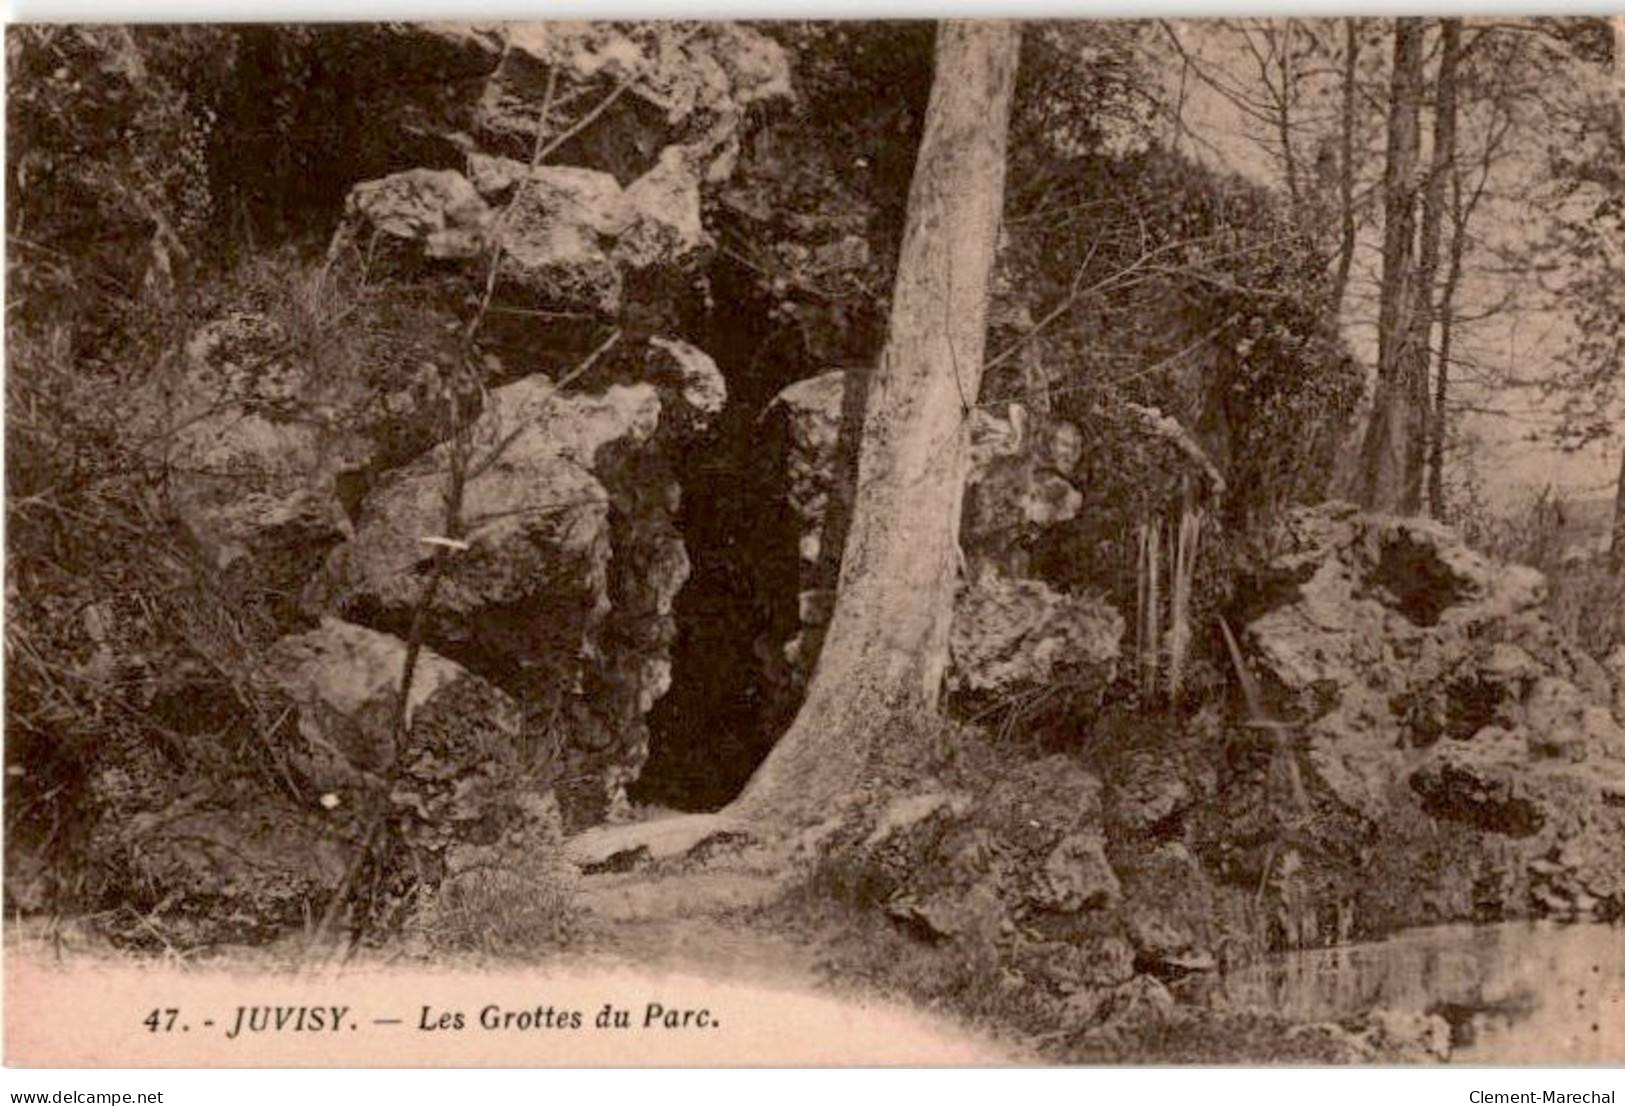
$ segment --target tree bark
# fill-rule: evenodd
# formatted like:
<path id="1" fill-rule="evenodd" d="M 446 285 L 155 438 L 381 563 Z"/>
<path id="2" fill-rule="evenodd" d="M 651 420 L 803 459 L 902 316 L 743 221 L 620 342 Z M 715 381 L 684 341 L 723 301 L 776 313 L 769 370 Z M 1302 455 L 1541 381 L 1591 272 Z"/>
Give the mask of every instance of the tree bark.
<path id="1" fill-rule="evenodd" d="M 1448 432 L 1448 411 L 1454 328 L 1453 305 L 1462 270 L 1465 238 L 1465 219 L 1454 220 L 1449 266 L 1440 299 L 1440 345 L 1436 364 L 1434 393 L 1428 438 L 1428 500 L 1430 517 L 1443 520 L 1447 508 L 1443 476 L 1445 444 Z"/>
<path id="2" fill-rule="evenodd" d="M 1463 272 L 1468 223 L 1477 198 L 1470 202 L 1465 198 L 1461 171 L 1458 164 L 1452 173 L 1452 234 L 1447 272 L 1439 300 L 1440 324 L 1440 344 L 1435 375 L 1435 387 L 1428 441 L 1429 453 L 1428 477 L 1429 513 L 1434 519 L 1443 519 L 1447 509 L 1443 473 L 1445 445 L 1449 427 L 1448 410 L 1453 351 L 1454 323 L 1454 302 Z"/>
<path id="3" fill-rule="evenodd" d="M 1625 442 L 1622 442 L 1620 472 L 1617 485 L 1610 550 L 1610 565 L 1615 574 L 1625 574 Z"/>
<path id="4" fill-rule="evenodd" d="M 1620 476 L 1617 485 L 1610 553 L 1610 563 L 1614 572 L 1625 574 L 1625 442 L 1621 442 Z M 1616 102 L 1621 140 L 1625 144 L 1625 14 L 1613 16 L 1611 22 Z"/>
<path id="5" fill-rule="evenodd" d="M 1359 44 L 1359 20 L 1355 16 L 1344 19 L 1345 38 L 1338 179 L 1340 234 L 1338 261 L 1332 294 L 1332 316 L 1334 321 L 1340 316 L 1357 244 L 1354 202 L 1354 131 L 1356 123 L 1355 103 L 1357 94 Z"/>
<path id="6" fill-rule="evenodd" d="M 1276 105 L 1276 127 L 1283 160 L 1285 183 L 1292 208 L 1295 212 L 1299 209 L 1302 199 L 1298 181 L 1297 159 L 1293 144 L 1292 106 L 1296 76 L 1292 52 L 1295 27 L 1291 19 L 1281 20 L 1279 31 L 1271 34 L 1280 72 L 1281 86 Z M 1266 27 L 1275 21 L 1266 20 Z"/>
<path id="7" fill-rule="evenodd" d="M 1406 515 L 1421 512 L 1430 441 L 1434 428 L 1428 387 L 1432 330 L 1437 317 L 1443 316 L 1444 304 L 1435 305 L 1434 291 L 1440 259 L 1445 213 L 1446 184 L 1453 174 L 1456 152 L 1457 104 L 1457 70 L 1460 51 L 1460 19 L 1441 20 L 1442 53 L 1436 84 L 1433 150 L 1422 200 L 1422 221 L 1411 317 L 1411 335 L 1406 344 L 1405 372 L 1413 431 L 1407 444 L 1405 481 L 1399 509 Z"/>
<path id="8" fill-rule="evenodd" d="M 1383 268 L 1380 294 L 1378 372 L 1372 410 L 1362 452 L 1360 500 L 1369 509 L 1387 511 L 1398 509 L 1404 496 L 1408 443 L 1413 436 L 1414 408 L 1407 370 L 1410 363 L 1409 347 L 1415 333 L 1410 321 L 1413 305 L 1415 269 L 1416 168 L 1419 155 L 1419 123 L 1423 62 L 1423 26 L 1420 18 L 1396 18 L 1384 180 L 1384 231 Z"/>
<path id="9" fill-rule="evenodd" d="M 805 702 L 793 723 L 728 813 L 753 821 L 801 821 L 825 808 L 858 782 L 877 742 L 911 718 L 935 713 L 944 676 L 958 565 L 960 513 L 968 458 L 967 416 L 978 395 L 984 354 L 988 291 L 1003 201 L 1009 117 L 1018 55 L 1018 32 L 1010 22 L 948 21 L 938 29 L 935 76 L 913 180 L 892 302 L 888 341 L 868 389 L 855 495 L 834 610 Z"/>

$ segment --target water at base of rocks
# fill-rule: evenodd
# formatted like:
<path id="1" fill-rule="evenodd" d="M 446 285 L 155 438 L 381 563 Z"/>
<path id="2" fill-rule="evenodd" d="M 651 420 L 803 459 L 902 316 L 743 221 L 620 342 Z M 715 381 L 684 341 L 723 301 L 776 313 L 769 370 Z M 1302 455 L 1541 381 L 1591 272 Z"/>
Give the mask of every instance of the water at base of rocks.
<path id="1" fill-rule="evenodd" d="M 1452 1063 L 1497 1065 L 1625 1064 L 1625 926 L 1594 923 L 1562 924 L 1533 922 L 1429 927 L 1406 931 L 1384 941 L 1279 955 L 1215 981 L 1212 1001 L 1236 1008 L 1261 1008 L 1302 1021 L 1334 1021 L 1374 1009 L 1437 1013 L 1452 1025 Z"/>

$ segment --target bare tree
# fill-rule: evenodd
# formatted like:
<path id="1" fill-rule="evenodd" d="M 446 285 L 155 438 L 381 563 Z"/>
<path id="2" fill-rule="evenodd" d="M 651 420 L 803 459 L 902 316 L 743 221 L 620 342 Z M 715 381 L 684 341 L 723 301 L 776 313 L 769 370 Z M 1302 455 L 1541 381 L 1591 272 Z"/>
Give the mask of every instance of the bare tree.
<path id="1" fill-rule="evenodd" d="M 1357 243 L 1354 162 L 1360 33 L 1359 18 L 1347 16 L 1344 20 L 1344 49 L 1343 53 L 1338 164 L 1339 240 L 1338 258 L 1331 300 L 1333 318 L 1340 312 L 1347 288 Z"/>
<path id="2" fill-rule="evenodd" d="M 1018 52 L 1018 31 L 1007 22 L 949 21 L 937 33 L 936 71 L 914 175 L 892 302 L 888 342 L 868 387 L 857 482 L 832 621 L 804 704 L 794 722 L 729 812 L 754 820 L 793 820 L 830 802 L 857 780 L 876 742 L 912 716 L 935 712 L 947 663 L 947 646 L 958 570 L 960 510 L 967 465 L 967 416 L 978 395 L 983 363 L 988 292 L 1004 195 L 1007 137 Z"/>
<path id="3" fill-rule="evenodd" d="M 1411 333 L 1404 347 L 1407 363 L 1404 369 L 1412 421 L 1417 430 L 1406 444 L 1404 487 L 1399 507 L 1406 513 L 1418 513 L 1421 509 L 1429 440 L 1434 420 L 1429 418 L 1429 368 L 1433 325 L 1449 308 L 1442 302 L 1435 306 L 1434 291 L 1442 244 L 1447 182 L 1453 179 L 1456 154 L 1457 102 L 1457 73 L 1461 50 L 1461 19 L 1441 20 L 1442 54 L 1436 82 L 1433 146 L 1428 176 L 1422 199 L 1422 220 L 1410 322 Z M 1464 244 L 1463 227 L 1457 227 L 1452 243 L 1452 251 Z"/>
<path id="4" fill-rule="evenodd" d="M 1625 153 L 1625 15 L 1616 15 L 1611 18 L 1613 75 L 1615 82 L 1617 143 Z M 1622 442 L 1620 471 L 1617 484 L 1610 551 L 1610 564 L 1616 572 L 1625 572 L 1625 442 Z"/>
<path id="5" fill-rule="evenodd" d="M 1423 82 L 1423 21 L 1417 17 L 1395 19 L 1393 72 L 1390 85 L 1388 131 L 1384 178 L 1384 233 L 1382 281 L 1380 293 L 1378 374 L 1373 408 L 1362 451 L 1360 498 L 1371 509 L 1392 510 L 1401 506 L 1405 492 L 1407 451 L 1417 432 L 1414 387 L 1409 378 L 1415 362 L 1409 350 L 1416 333 L 1410 321 L 1414 309 L 1416 193 L 1416 167 L 1419 156 L 1419 121 Z"/>

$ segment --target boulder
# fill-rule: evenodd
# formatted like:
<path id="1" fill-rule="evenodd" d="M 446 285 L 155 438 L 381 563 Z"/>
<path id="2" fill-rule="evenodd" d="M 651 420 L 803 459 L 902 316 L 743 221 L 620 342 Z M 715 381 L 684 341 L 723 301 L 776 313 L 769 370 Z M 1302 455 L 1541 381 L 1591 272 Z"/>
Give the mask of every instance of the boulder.
<path id="1" fill-rule="evenodd" d="M 971 415 L 971 466 L 967 479 L 961 541 L 973 576 L 988 564 L 1011 576 L 1027 575 L 1027 548 L 1032 538 L 1047 527 L 1073 520 L 1082 506 L 1083 495 L 1069 479 L 1078 457 L 1077 428 L 1067 421 L 1037 418 L 1019 403 L 1009 403 L 1001 416 L 979 406 Z"/>
<path id="2" fill-rule="evenodd" d="M 110 743 L 99 751 L 88 783 L 100 816 L 86 828 L 95 868 L 148 896 L 151 921 L 172 943 L 267 942 L 320 918 L 350 877 L 364 842 L 378 847 L 381 825 L 399 847 L 376 850 L 389 866 L 368 920 L 387 928 L 401 923 L 415 887 L 432 887 L 445 874 L 448 849 L 477 847 L 522 856 L 556 828 L 532 782 L 519 708 L 505 694 L 430 650 L 420 651 L 400 741 L 395 720 L 407 646 L 400 639 L 329 618 L 314 630 L 280 639 L 267 650 L 245 685 L 259 701 L 287 707 L 286 719 L 258 736 L 251 761 L 180 777 L 143 743 Z"/>
<path id="3" fill-rule="evenodd" d="M 1109 777 L 1107 811 L 1108 823 L 1115 831 L 1130 834 L 1144 834 L 1170 821 L 1190 808 L 1198 797 L 1198 789 L 1177 756 L 1142 750 L 1131 750 L 1116 760 Z"/>
<path id="4" fill-rule="evenodd" d="M 1115 678 L 1124 624 L 1120 615 L 1098 598 L 1065 593 L 1046 583 L 1020 574 L 1026 567 L 1011 536 L 1072 519 L 1081 497 L 1059 470 L 1071 457 L 1065 423 L 1038 434 L 1016 406 L 1006 419 L 979 410 L 974 413 L 963 541 L 968 576 L 957 594 L 950 644 L 949 690 L 964 710 L 976 710 L 1043 692 L 1050 707 L 1077 719 L 1093 710 L 1106 686 Z M 849 417 L 846 372 L 832 371 L 798 382 L 779 393 L 766 410 L 768 468 L 774 475 L 771 493 L 781 497 L 796 521 L 799 564 L 798 631 L 782 648 L 794 678 L 800 684 L 811 671 L 833 604 L 838 560 L 823 547 L 826 520 L 843 518 L 850 509 L 851 479 L 837 476 L 853 462 L 842 454 L 842 422 Z"/>
<path id="5" fill-rule="evenodd" d="M 669 463 L 677 443 L 704 429 L 719 411 L 726 392 L 711 359 L 685 342 L 659 339 L 645 354 L 639 371 L 658 383 L 616 384 L 599 393 L 561 393 L 546 376 L 528 377 L 494 391 L 470 436 L 472 452 L 461 504 L 461 547 L 446 548 L 445 492 L 456 443 L 447 443 L 384 478 L 361 504 L 353 539 L 336 549 L 307 593 L 308 605 L 383 630 L 405 634 L 423 603 L 429 579 L 437 581 L 423 612 L 425 641 L 513 694 L 564 756 L 564 809 L 572 826 L 595 821 L 619 805 L 648 752 L 644 716 L 671 685 L 670 653 L 677 632 L 672 606 L 690 568 L 674 519 L 681 497 Z"/>
<path id="6" fill-rule="evenodd" d="M 548 133 L 554 139 L 589 110 L 600 111 L 593 125 L 560 145 L 558 160 L 610 172 L 626 184 L 648 170 L 665 147 L 684 143 L 707 156 L 706 174 L 727 175 L 747 105 L 790 95 L 788 60 L 780 47 L 768 37 L 742 24 L 729 22 L 616 24 L 563 21 L 500 24 L 506 49 L 481 94 L 475 117 L 476 133 L 497 152 L 528 159 L 534 150 L 540 114 L 553 84 Z"/>
<path id="7" fill-rule="evenodd" d="M 549 165 L 524 173 L 499 229 L 503 254 L 499 275 L 503 287 L 518 298 L 542 305 L 580 306 L 613 315 L 621 308 L 625 277 L 609 246 L 633 221 L 621 186 L 610 174 L 581 167 Z"/>
<path id="8" fill-rule="evenodd" d="M 1074 833 L 1062 838 L 1045 860 L 1042 869 L 1044 879 L 1034 897 L 1034 902 L 1046 908 L 1068 913 L 1114 905 L 1120 894 L 1119 882 L 1106 857 L 1103 838 L 1097 833 Z"/>
<path id="9" fill-rule="evenodd" d="M 401 867 L 432 887 L 447 873 L 448 850 L 493 849 L 515 855 L 557 834 L 538 780 L 548 752 L 527 743 L 520 706 L 497 688 L 428 648 L 418 652 L 399 730 L 397 720 L 407 646 L 401 639 L 328 617 L 316 630 L 280 639 L 268 652 L 264 675 L 296 708 L 301 745 L 289 756 L 290 768 L 313 787 L 312 804 L 360 840 L 380 801 L 388 803 L 390 823 L 410 852 Z"/>
<path id="10" fill-rule="evenodd" d="M 764 421 L 779 428 L 775 467 L 782 473 L 783 492 L 799 526 L 797 542 L 805 585 L 830 587 L 834 581 L 823 581 L 816 575 L 822 554 L 822 529 L 831 494 L 849 501 L 850 489 L 834 478 L 835 458 L 840 432 L 847 374 L 839 369 L 800 381 L 779 392 L 762 417 Z"/>
<path id="11" fill-rule="evenodd" d="M 232 580 L 283 595 L 296 593 L 331 548 L 352 533 L 351 507 L 378 469 L 410 459 L 450 434 L 455 410 L 478 411 L 478 390 L 447 388 L 445 350 L 412 342 L 412 353 L 401 357 L 399 335 L 390 332 L 387 311 L 375 318 L 364 304 L 354 320 L 234 312 L 206 322 L 192 334 L 176 370 L 161 374 L 135 397 L 131 421 L 151 458 L 165 469 L 169 505 L 206 560 Z M 305 289 L 293 289 L 285 309 L 303 313 Z M 320 334 L 290 333 L 307 324 L 334 329 Z"/>
<path id="12" fill-rule="evenodd" d="M 1038 580 L 1010 580 L 988 571 L 976 583 L 961 588 L 956 598 L 950 641 L 949 691 L 966 707 L 1014 701 L 1018 696 L 1040 693 L 1061 697 L 1073 718 L 1092 711 L 1115 676 L 1125 622 L 1117 611 L 1097 598 L 1065 594 Z"/>
<path id="13" fill-rule="evenodd" d="M 457 71 L 477 78 L 440 87 L 451 102 L 389 104 L 410 126 L 464 152 L 463 172 L 445 166 L 408 169 L 354 186 L 330 252 L 335 257 L 351 246 L 374 262 L 378 242 L 395 245 L 395 256 L 409 263 L 466 261 L 480 286 L 492 250 L 500 245 L 499 295 L 520 304 L 618 315 L 625 305 L 630 278 L 651 289 L 664 286 L 638 274 L 688 272 L 708 255 L 713 242 L 702 221 L 702 189 L 725 181 L 736 164 L 746 105 L 789 95 L 788 61 L 774 41 L 740 24 L 621 24 L 560 21 L 457 28 L 424 24 L 415 31 L 425 57 L 456 58 Z M 409 49 L 410 32 L 384 36 L 392 49 Z"/>
<path id="14" fill-rule="evenodd" d="M 203 325 L 189 339 L 179 370 L 137 397 L 137 421 L 155 459 L 165 468 L 170 506 L 209 564 L 239 580 L 282 592 L 297 585 L 351 529 L 337 491 L 341 476 L 364 465 L 371 451 L 354 418 L 361 392 L 359 381 L 325 377 L 300 360 L 284 328 L 262 315 L 236 312 Z"/>
<path id="15" fill-rule="evenodd" d="M 440 259 L 464 259 L 477 257 L 485 247 L 485 235 L 494 214 L 481 195 L 462 174 L 450 169 L 436 170 L 419 167 L 355 185 L 346 200 L 345 221 L 351 228 L 362 225 L 380 236 L 420 245 L 425 256 Z"/>
<path id="16" fill-rule="evenodd" d="M 513 160 L 482 157 L 468 167 L 473 180 L 454 170 L 411 169 L 354 186 L 347 200 L 345 217 L 329 250 L 336 256 L 352 245 L 376 258 L 379 240 L 391 242 L 407 267 L 420 260 L 476 262 L 471 274 L 482 282 L 492 249 L 501 244 L 497 290 L 504 300 L 537 306 L 586 309 L 614 317 L 622 309 L 627 278 L 648 270 L 690 271 L 706 256 L 712 242 L 701 221 L 700 180 L 683 150 L 671 146 L 651 170 L 624 189 L 611 174 L 581 166 L 548 164 L 532 168 Z M 490 208 L 486 196 L 501 197 L 501 209 Z"/>
<path id="17" fill-rule="evenodd" d="M 1608 670 L 1561 635 L 1540 610 L 1546 583 L 1534 569 L 1496 563 L 1469 549 L 1447 528 L 1426 520 L 1364 515 L 1346 504 L 1328 504 L 1291 513 L 1277 554 L 1258 584 L 1255 611 L 1243 635 L 1275 706 L 1303 725 L 1308 761 L 1320 784 L 1341 804 L 1380 824 L 1394 805 L 1412 795 L 1427 814 L 1514 842 L 1536 884 L 1533 913 L 1611 913 L 1625 909 L 1625 886 L 1617 877 L 1625 858 L 1625 736 L 1614 713 Z"/>
<path id="18" fill-rule="evenodd" d="M 226 791 L 180 795 L 162 807 L 137 811 L 115 826 L 104 821 L 94 833 L 95 853 L 134 885 L 149 889 L 158 901 L 150 919 L 172 943 L 193 946 L 221 943 L 261 944 L 275 939 L 318 917 L 341 886 L 355 858 L 357 843 L 317 809 L 273 798 Z"/>

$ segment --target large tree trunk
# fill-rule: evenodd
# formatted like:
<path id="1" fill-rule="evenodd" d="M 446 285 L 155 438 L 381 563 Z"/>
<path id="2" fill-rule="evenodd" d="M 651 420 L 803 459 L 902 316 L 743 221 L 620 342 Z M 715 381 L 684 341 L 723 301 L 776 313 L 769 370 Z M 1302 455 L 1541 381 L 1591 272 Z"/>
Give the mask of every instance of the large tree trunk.
<path id="1" fill-rule="evenodd" d="M 1408 443 L 1414 436 L 1414 404 L 1407 370 L 1411 360 L 1407 350 L 1415 334 L 1410 322 L 1415 274 L 1415 227 L 1416 169 L 1419 153 L 1419 121 L 1423 65 L 1423 24 L 1419 18 L 1395 19 L 1393 72 L 1391 81 L 1384 186 L 1385 211 L 1382 285 L 1380 291 L 1378 372 L 1372 411 L 1363 448 L 1359 489 L 1362 505 L 1378 511 L 1399 508 L 1404 495 Z"/>
<path id="2" fill-rule="evenodd" d="M 1423 192 L 1420 243 L 1404 369 L 1414 431 L 1407 443 L 1404 487 L 1400 503 L 1402 513 L 1413 514 L 1421 512 L 1424 481 L 1434 420 L 1430 419 L 1429 374 L 1432 332 L 1436 317 L 1443 315 L 1443 305 L 1436 311 L 1434 291 L 1440 259 L 1445 214 L 1446 184 L 1453 174 L 1456 151 L 1457 83 L 1461 22 L 1458 18 L 1441 20 L 1442 52 L 1436 85 L 1433 149 L 1426 186 Z"/>
<path id="3" fill-rule="evenodd" d="M 967 416 L 978 395 L 984 352 L 987 300 L 1004 192 L 1007 133 L 1018 53 L 1017 30 L 1007 22 L 949 21 L 938 30 L 935 77 L 914 175 L 892 303 L 888 342 L 869 386 L 854 501 L 834 611 L 806 699 L 796 719 L 728 813 L 755 820 L 794 820 L 820 809 L 856 783 L 877 740 L 900 721 L 935 711 L 947 662 L 947 646 L 959 561 L 959 522 L 967 461 Z"/>

